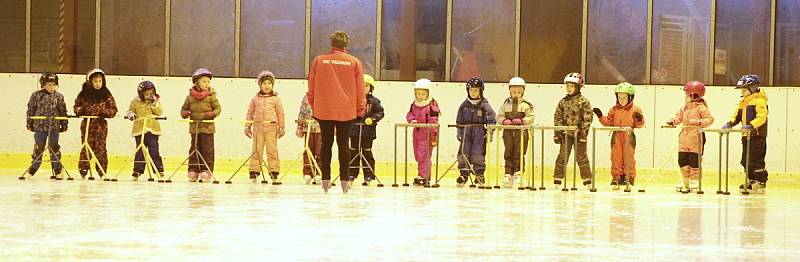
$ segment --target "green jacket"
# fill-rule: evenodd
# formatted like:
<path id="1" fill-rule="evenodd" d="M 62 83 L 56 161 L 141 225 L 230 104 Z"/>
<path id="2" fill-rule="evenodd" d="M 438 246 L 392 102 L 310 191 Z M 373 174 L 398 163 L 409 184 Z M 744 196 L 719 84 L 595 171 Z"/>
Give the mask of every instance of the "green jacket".
<path id="1" fill-rule="evenodd" d="M 212 120 L 220 115 L 221 109 L 216 93 L 212 87 L 210 91 L 204 92 L 197 91 L 195 88 L 191 88 L 190 93 L 186 98 L 181 108 L 182 111 L 186 110 L 190 111 L 189 119 L 194 120 Z M 194 134 L 198 133 L 205 134 L 215 134 L 215 123 L 209 123 L 205 122 L 197 123 L 193 122 L 189 124 L 189 130 L 190 134 Z M 213 112 L 212 116 L 208 116 L 207 112 Z"/>
<path id="2" fill-rule="evenodd" d="M 132 136 L 139 136 L 147 132 L 149 132 L 155 135 L 161 135 L 161 130 L 159 121 L 151 118 L 162 115 L 163 110 L 160 102 L 142 101 L 138 96 L 132 100 L 129 107 L 128 112 L 133 112 L 136 116 L 135 120 L 133 121 Z M 146 128 L 144 125 L 146 121 Z"/>
<path id="3" fill-rule="evenodd" d="M 557 126 L 577 126 L 579 139 L 583 140 L 587 137 L 593 118 L 592 106 L 588 100 L 579 93 L 572 95 L 568 95 L 561 99 L 558 104 L 554 116 L 554 124 Z M 560 137 L 564 131 L 556 131 L 554 135 Z"/>

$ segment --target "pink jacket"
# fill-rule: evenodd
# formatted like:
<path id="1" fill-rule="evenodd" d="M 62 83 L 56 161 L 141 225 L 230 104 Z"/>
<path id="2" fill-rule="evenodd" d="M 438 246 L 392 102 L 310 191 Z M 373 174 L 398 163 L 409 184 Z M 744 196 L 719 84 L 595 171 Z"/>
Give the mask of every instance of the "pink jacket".
<path id="1" fill-rule="evenodd" d="M 252 98 L 247 113 L 247 120 L 257 121 L 276 121 L 279 128 L 285 128 L 284 113 L 281 101 L 276 94 L 263 94 L 259 93 Z M 260 125 L 260 123 L 255 123 L 256 125 Z M 250 127 L 252 124 L 248 124 Z"/>
<path id="2" fill-rule="evenodd" d="M 714 120 L 704 101 L 693 101 L 688 103 L 677 112 L 674 118 L 671 119 L 673 125 L 697 126 L 705 128 L 713 124 Z M 699 132 L 695 129 L 691 128 L 683 128 L 679 135 L 679 152 L 683 152 L 702 153 L 702 149 L 699 144 L 700 140 Z"/>
<path id="3" fill-rule="evenodd" d="M 412 103 L 406 117 L 407 122 L 410 123 L 415 120 L 420 123 L 438 124 L 438 119 L 440 112 L 437 102 L 435 100 L 431 100 L 426 103 L 421 104 L 415 103 L 417 102 Z M 425 130 L 430 130 L 431 141 L 438 141 L 438 133 L 435 128 L 414 128 L 413 131 L 415 136 L 418 135 L 422 136 L 425 135 Z"/>
<path id="4" fill-rule="evenodd" d="M 344 49 L 333 48 L 331 53 L 318 56 L 313 61 L 308 77 L 308 101 L 312 106 L 313 116 L 318 119 L 325 120 L 346 121 L 355 119 L 359 116 L 363 115 L 366 109 L 366 97 L 364 90 L 363 70 L 361 62 L 357 58 L 346 53 Z"/>

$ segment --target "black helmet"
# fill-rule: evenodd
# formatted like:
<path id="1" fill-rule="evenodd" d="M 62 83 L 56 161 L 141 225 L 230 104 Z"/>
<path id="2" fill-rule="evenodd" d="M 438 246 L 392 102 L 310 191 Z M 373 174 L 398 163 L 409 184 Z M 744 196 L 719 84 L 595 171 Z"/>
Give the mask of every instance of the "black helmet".
<path id="1" fill-rule="evenodd" d="M 57 86 L 58 84 L 59 79 L 57 75 L 58 74 L 47 72 L 43 72 L 40 76 L 39 80 L 40 86 L 44 86 L 45 83 L 50 82 L 54 82 Z"/>
<path id="2" fill-rule="evenodd" d="M 475 87 L 479 88 L 480 92 L 480 97 L 483 98 L 483 94 L 485 87 L 484 82 L 481 78 L 477 76 L 473 76 L 473 77 L 466 81 L 466 90 L 469 98 L 469 89 Z"/>

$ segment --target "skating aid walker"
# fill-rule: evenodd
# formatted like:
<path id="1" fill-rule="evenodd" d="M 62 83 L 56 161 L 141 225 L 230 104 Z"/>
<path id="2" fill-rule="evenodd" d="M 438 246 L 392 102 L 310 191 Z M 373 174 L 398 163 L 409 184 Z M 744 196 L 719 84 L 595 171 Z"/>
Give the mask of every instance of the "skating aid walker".
<path id="1" fill-rule="evenodd" d="M 391 187 L 398 187 L 397 178 L 397 138 L 398 138 L 397 131 L 399 127 L 404 129 L 404 169 L 404 181 L 403 186 L 406 187 L 410 186 L 408 183 L 408 128 L 418 128 L 435 129 L 439 132 L 439 124 L 417 123 L 396 123 L 394 127 L 394 182 Z M 439 147 L 437 144 L 435 162 L 433 165 L 436 179 L 433 181 L 438 181 L 439 151 Z M 428 188 L 432 187 L 435 188 L 440 186 L 438 184 L 430 185 L 429 181 L 424 187 Z M 430 145 L 431 138 L 430 137 L 430 132 L 426 132 L 426 141 L 428 141 L 428 145 Z"/>
<path id="2" fill-rule="evenodd" d="M 194 133 L 194 143 L 193 150 L 189 154 L 175 170 L 165 181 L 167 183 L 172 183 L 171 178 L 179 171 L 181 167 L 185 166 L 198 165 L 206 168 L 211 174 L 213 184 L 219 184 L 219 182 L 216 178 L 215 174 L 211 170 L 205 159 L 199 151 L 197 145 L 199 132 Z M 214 123 L 216 120 L 200 120 L 180 119 L 179 122 L 189 123 L 190 124 L 194 123 L 196 131 L 198 130 L 200 123 Z M 191 158 L 191 157 L 196 155 L 200 159 L 201 163 L 195 164 L 187 163 Z M 199 182 L 203 182 L 202 180 L 198 180 Z"/>
<path id="3" fill-rule="evenodd" d="M 250 161 L 256 156 L 257 152 L 256 148 L 254 148 L 248 158 L 243 161 L 243 162 L 236 170 L 225 182 L 225 184 L 232 184 L 232 180 L 245 165 L 249 165 Z M 261 177 L 262 177 L 261 184 L 269 184 L 269 181 L 266 180 L 266 177 L 269 172 L 263 172 L 269 168 L 263 159 L 263 156 L 258 156 L 263 160 L 259 162 L 259 166 Z M 257 121 L 246 120 L 242 121 L 245 125 L 250 124 L 260 123 L 265 124 L 271 124 L 273 125 L 278 123 L 275 121 Z M 272 183 L 274 185 L 280 185 L 282 184 L 276 177 Z M 254 134 L 260 131 L 253 131 Z"/>
<path id="4" fill-rule="evenodd" d="M 49 139 L 52 131 L 47 131 L 47 137 L 45 140 L 45 145 L 46 150 L 42 150 L 39 154 L 35 156 L 33 161 L 18 179 L 21 180 L 25 180 L 26 179 L 25 175 L 29 172 L 30 168 L 37 162 L 41 164 L 43 162 L 48 162 L 51 166 L 51 174 L 50 179 L 56 180 L 60 180 L 64 179 L 58 176 L 57 176 L 52 168 L 53 163 L 58 163 L 62 165 L 62 170 L 67 176 L 67 180 L 75 180 L 71 176 L 67 170 L 63 165 L 62 159 L 59 155 L 52 151 L 50 147 L 50 143 Z M 35 121 L 48 121 L 49 125 L 54 120 L 58 121 L 61 120 L 68 120 L 68 117 L 56 117 L 36 116 L 32 116 L 28 118 Z M 42 160 L 45 152 L 49 152 L 48 153 L 50 157 L 47 161 Z"/>
<path id="5" fill-rule="evenodd" d="M 127 162 L 134 166 L 137 163 L 145 163 L 145 168 L 144 172 L 149 176 L 147 181 L 151 182 L 156 181 L 153 177 L 154 175 L 158 177 L 158 183 L 165 183 L 165 177 L 163 173 L 157 171 L 154 163 L 147 147 L 144 143 L 144 137 L 147 132 L 145 130 L 139 137 L 139 142 L 137 146 L 134 150 L 133 157 L 134 161 Z M 166 117 L 150 116 L 144 116 L 134 120 L 135 121 L 143 121 L 143 128 L 147 127 L 148 121 L 153 121 L 166 120 Z M 120 174 L 130 166 L 127 163 L 115 176 L 111 181 L 117 181 Z M 141 150 L 143 154 L 144 160 L 140 161 L 136 161 L 135 158 L 136 154 Z"/>
<path id="6" fill-rule="evenodd" d="M 113 181 L 107 177 L 104 179 L 102 178 L 106 176 L 106 170 L 100 165 L 96 155 L 91 147 L 88 142 L 89 132 L 91 124 L 91 119 L 98 119 L 98 116 L 67 116 L 70 118 L 80 118 L 85 120 L 86 124 L 83 136 L 83 143 L 81 144 L 81 148 L 79 152 L 85 152 L 89 159 L 85 160 L 80 159 L 80 153 L 79 154 L 79 162 L 89 162 L 89 167 L 87 171 L 88 176 L 89 176 L 88 180 L 95 180 L 93 173 L 94 170 L 97 169 L 99 177 L 104 181 Z M 86 174 L 80 173 L 81 177 L 84 178 Z"/>

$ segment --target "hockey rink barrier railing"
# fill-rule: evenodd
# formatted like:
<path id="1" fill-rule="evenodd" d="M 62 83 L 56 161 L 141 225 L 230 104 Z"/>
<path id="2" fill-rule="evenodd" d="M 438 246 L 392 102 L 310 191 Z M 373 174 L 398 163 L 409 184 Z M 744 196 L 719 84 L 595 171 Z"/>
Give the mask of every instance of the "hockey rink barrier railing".
<path id="1" fill-rule="evenodd" d="M 394 182 L 391 187 L 398 187 L 397 178 L 397 170 L 398 166 L 397 157 L 397 151 L 398 129 L 403 127 L 404 131 L 404 181 L 403 186 L 405 187 L 409 186 L 408 181 L 408 128 L 415 128 L 436 129 L 437 135 L 440 130 L 440 124 L 420 123 L 396 123 L 394 127 Z M 435 173 L 435 180 L 432 181 L 438 181 L 439 151 L 440 146 L 437 143 L 436 150 L 436 156 L 433 170 Z M 425 132 L 429 147 L 431 139 L 430 132 Z M 427 185 L 424 187 L 439 187 L 438 182 L 433 185 Z M 431 148 L 425 152 L 433 150 Z"/>
<path id="2" fill-rule="evenodd" d="M 630 134 L 633 133 L 634 128 L 630 127 L 592 127 L 592 162 L 591 166 L 592 172 L 592 186 L 590 192 L 597 192 L 596 185 L 596 135 L 597 131 L 609 132 L 613 133 L 618 132 L 625 132 Z M 630 169 L 628 164 L 625 150 L 623 150 L 622 155 L 624 163 L 624 174 L 627 180 L 625 189 L 623 190 L 626 192 L 631 192 L 630 179 Z M 629 140 L 630 135 L 627 135 L 625 141 L 622 141 L 623 145 L 627 145 Z M 639 192 L 644 192 L 644 189 L 639 189 Z M 627 146 L 622 148 L 627 148 Z M 635 155 L 635 148 L 634 153 Z"/>
<path id="3" fill-rule="evenodd" d="M 747 172 L 749 170 L 750 150 L 750 140 L 749 138 L 751 131 L 750 129 L 723 129 L 703 128 L 698 130 L 704 133 L 717 133 L 719 141 L 718 162 L 718 187 L 717 194 L 730 195 L 729 188 L 729 143 L 730 145 L 729 137 L 731 133 L 739 133 L 743 136 L 748 136 L 748 138 L 745 147 L 745 164 L 744 187 L 741 192 L 742 194 L 746 195 L 750 193 L 746 186 L 749 184 Z M 725 183 L 725 189 L 723 192 L 721 188 L 722 182 L 722 160 L 723 156 L 722 152 L 723 136 L 725 141 Z"/>
<path id="4" fill-rule="evenodd" d="M 164 116 L 139 116 L 132 120 L 135 121 L 142 121 L 142 133 L 139 137 L 139 142 L 134 150 L 133 157 L 134 160 L 129 161 L 125 161 L 126 164 L 119 170 L 111 181 L 117 181 L 120 174 L 128 167 L 128 162 L 135 166 L 136 162 L 143 162 L 145 166 L 144 172 L 146 172 L 148 176 L 148 182 L 154 182 L 153 174 L 159 177 L 158 183 L 165 183 L 165 178 L 162 172 L 153 171 L 156 168 L 153 161 L 148 149 L 144 142 L 144 137 L 147 132 L 146 129 L 149 121 L 154 121 L 165 120 L 168 118 Z M 136 161 L 135 156 L 141 149 L 143 156 L 143 161 Z M 140 176 L 145 174 L 139 174 Z"/>

